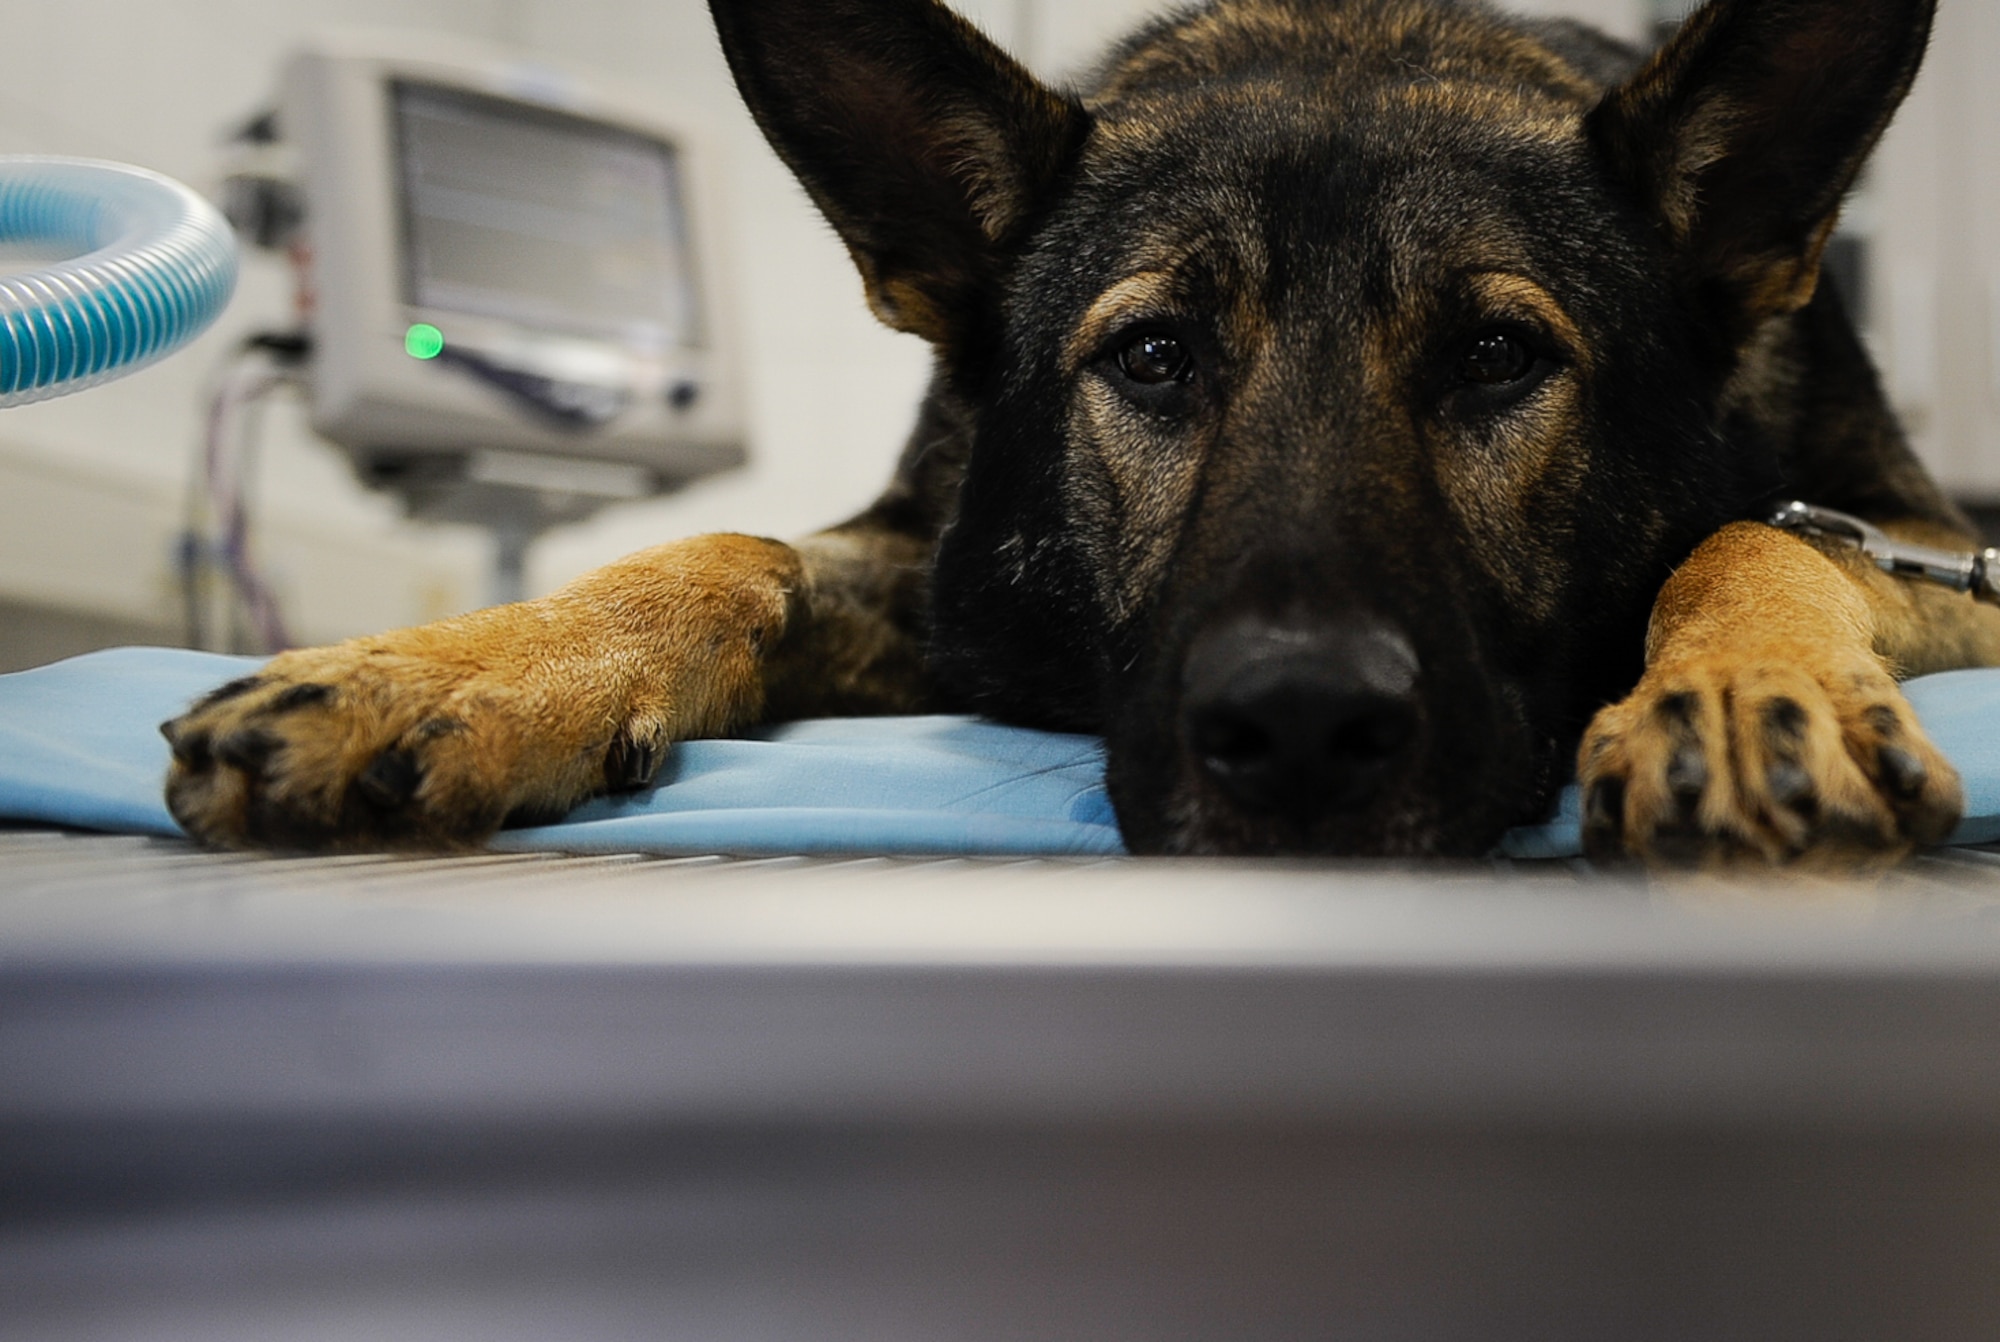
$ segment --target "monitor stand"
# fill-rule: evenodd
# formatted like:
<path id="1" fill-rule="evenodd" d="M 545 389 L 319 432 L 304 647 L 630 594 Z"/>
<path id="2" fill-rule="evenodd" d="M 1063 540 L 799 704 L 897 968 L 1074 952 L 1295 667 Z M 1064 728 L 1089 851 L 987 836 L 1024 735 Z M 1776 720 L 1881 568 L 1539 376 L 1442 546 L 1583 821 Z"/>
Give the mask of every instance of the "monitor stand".
<path id="1" fill-rule="evenodd" d="M 488 449 L 459 452 L 384 449 L 354 456 L 356 472 L 366 485 L 399 495 L 408 515 L 419 520 L 471 524 L 489 531 L 496 543 L 487 604 L 503 604 L 523 599 L 526 551 L 539 536 L 554 527 L 584 520 L 609 505 L 654 496 L 679 485 L 642 466 Z"/>

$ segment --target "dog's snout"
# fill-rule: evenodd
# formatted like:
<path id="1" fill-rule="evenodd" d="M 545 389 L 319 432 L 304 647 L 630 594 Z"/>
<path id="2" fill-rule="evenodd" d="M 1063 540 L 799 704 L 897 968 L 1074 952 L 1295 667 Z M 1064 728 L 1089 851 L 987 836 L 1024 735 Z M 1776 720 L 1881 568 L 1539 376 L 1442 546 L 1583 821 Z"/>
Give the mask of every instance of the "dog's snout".
<path id="1" fill-rule="evenodd" d="M 1183 680 L 1183 721 L 1187 745 L 1200 770 L 1245 810 L 1305 817 L 1357 809 L 1368 801 L 1415 738 L 1419 717 L 1416 693 L 1417 659 L 1407 640 L 1386 626 L 1370 623 L 1308 628 L 1242 617 L 1205 630 L 1190 647 Z"/>

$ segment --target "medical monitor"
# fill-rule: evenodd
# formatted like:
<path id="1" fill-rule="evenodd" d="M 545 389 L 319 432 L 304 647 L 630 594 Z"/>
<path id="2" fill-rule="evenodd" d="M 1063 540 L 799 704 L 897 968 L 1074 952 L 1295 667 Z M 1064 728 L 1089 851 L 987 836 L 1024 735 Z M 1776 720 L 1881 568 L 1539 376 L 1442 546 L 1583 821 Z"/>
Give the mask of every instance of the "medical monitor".
<path id="1" fill-rule="evenodd" d="M 694 135 L 613 88 L 472 43 L 400 36 L 326 40 L 294 59 L 285 72 L 281 117 L 285 139 L 295 146 L 303 197 L 313 427 L 354 454 L 365 473 L 414 459 L 485 452 L 568 459 L 626 468 L 662 489 L 741 462 L 743 427 L 707 165 Z"/>

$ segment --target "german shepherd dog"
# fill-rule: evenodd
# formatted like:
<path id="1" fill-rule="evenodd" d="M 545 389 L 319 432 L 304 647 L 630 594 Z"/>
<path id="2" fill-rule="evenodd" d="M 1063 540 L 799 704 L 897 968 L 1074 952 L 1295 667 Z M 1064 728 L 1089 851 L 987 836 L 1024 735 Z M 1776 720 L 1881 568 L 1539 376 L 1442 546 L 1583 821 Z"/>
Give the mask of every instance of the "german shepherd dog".
<path id="1" fill-rule="evenodd" d="M 1917 726 L 1895 677 L 2000 660 L 2000 611 L 1756 520 L 1789 496 L 1859 514 L 1900 538 L 1965 548 L 1971 529 L 1915 462 L 1819 263 L 1846 192 L 1919 68 L 1934 0 L 1713 0 L 1648 60 L 1572 22 L 1516 20 L 1467 0 L 1212 0 L 1152 24 L 1115 50 L 1083 93 L 1047 88 L 936 0 L 711 0 L 724 51 L 749 109 L 849 248 L 875 314 L 935 347 L 935 376 L 889 491 L 862 516 L 797 544 L 713 535 L 638 553 L 543 599 L 280 658 L 169 722 L 172 814 L 203 842 L 293 848 L 473 845 L 503 822 L 649 782 L 673 740 L 783 716 L 957 709 L 1108 737 L 1108 783 L 1126 842 L 1138 853 L 1480 855 L 1512 824 L 1542 817 L 1576 761 L 1590 853 L 1672 865 L 1876 864 L 1945 836 L 1961 808 L 1958 779 Z"/>

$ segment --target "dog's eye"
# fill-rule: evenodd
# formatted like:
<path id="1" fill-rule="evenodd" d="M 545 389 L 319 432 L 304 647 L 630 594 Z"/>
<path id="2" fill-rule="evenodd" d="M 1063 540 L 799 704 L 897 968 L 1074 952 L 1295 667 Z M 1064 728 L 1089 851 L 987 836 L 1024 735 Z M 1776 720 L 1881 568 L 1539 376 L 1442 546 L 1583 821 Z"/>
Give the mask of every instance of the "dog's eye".
<path id="1" fill-rule="evenodd" d="M 1157 333 L 1141 336 L 1122 348 L 1117 357 L 1118 366 L 1124 374 L 1134 382 L 1149 386 L 1190 380 L 1193 372 L 1193 359 L 1182 342 L 1172 336 Z"/>
<path id="2" fill-rule="evenodd" d="M 1462 355 L 1459 365 L 1459 374 L 1465 381 L 1490 386 L 1502 385 L 1518 381 L 1532 370 L 1536 361 L 1535 354 L 1522 337 L 1508 331 L 1489 331 L 1475 338 Z"/>

